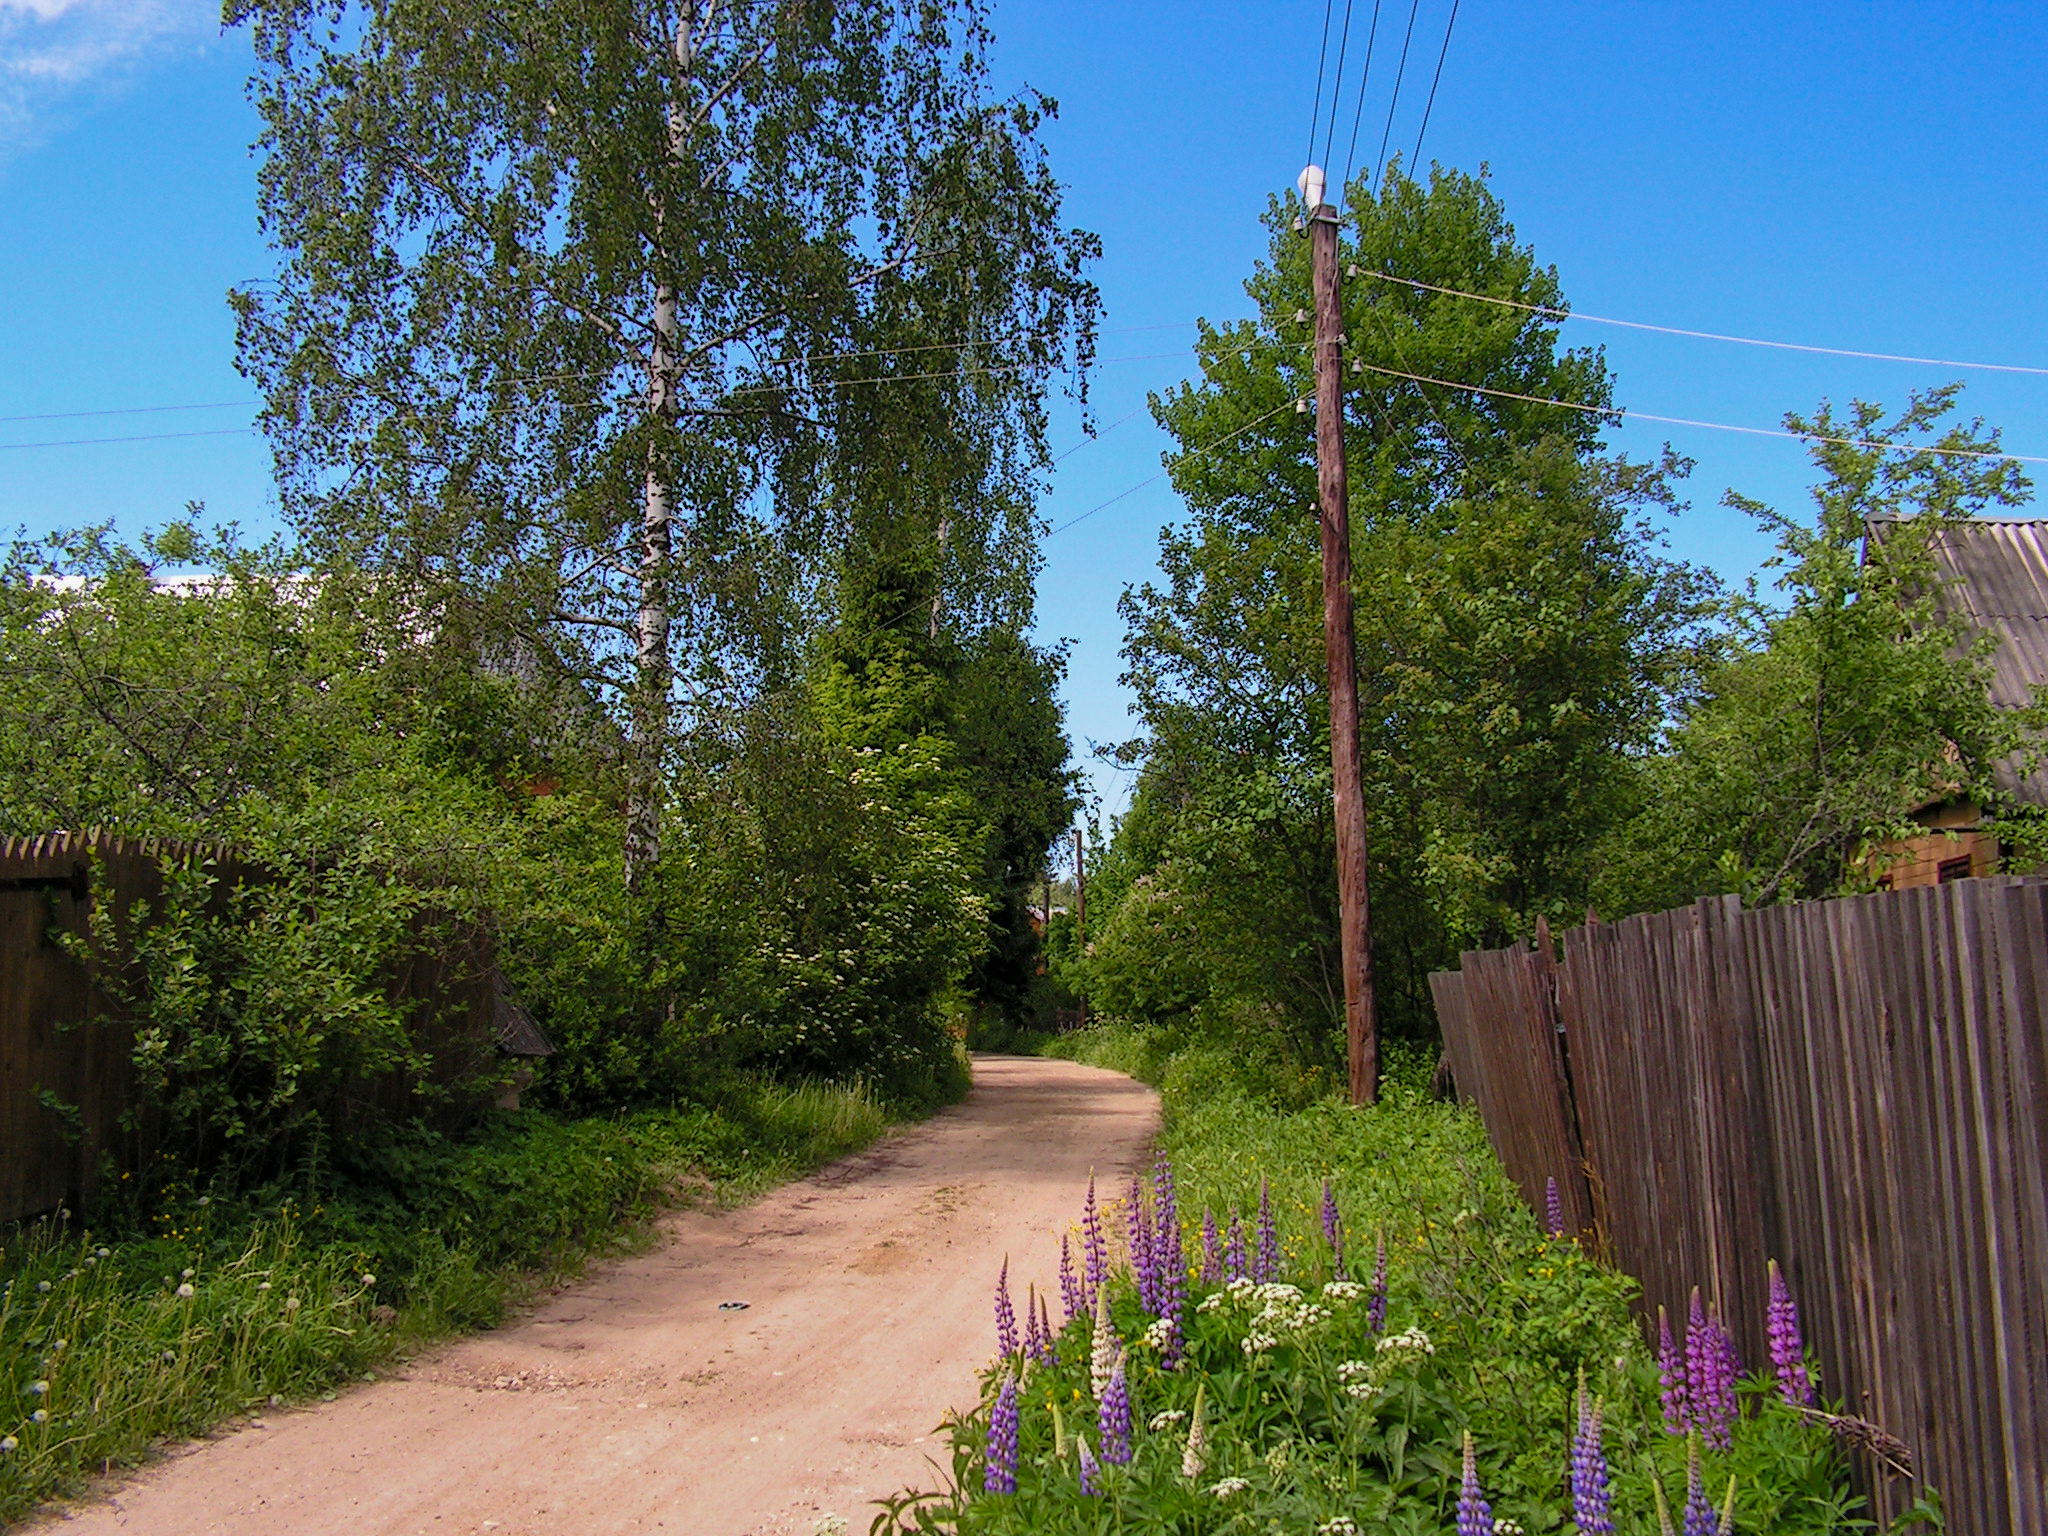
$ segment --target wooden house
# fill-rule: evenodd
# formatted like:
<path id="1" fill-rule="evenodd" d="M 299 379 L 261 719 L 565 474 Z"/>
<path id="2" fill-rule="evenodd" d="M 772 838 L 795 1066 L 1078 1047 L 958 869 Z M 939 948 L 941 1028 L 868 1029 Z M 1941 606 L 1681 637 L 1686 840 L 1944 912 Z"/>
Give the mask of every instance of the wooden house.
<path id="1" fill-rule="evenodd" d="M 1992 657 L 1991 699 L 2000 708 L 2018 708 L 2032 703 L 2036 688 L 2048 687 L 2048 521 L 1980 518 L 1945 529 L 1931 546 L 1942 581 L 1942 608 L 1963 617 L 1973 631 L 1994 634 L 2000 641 Z M 1982 808 L 1966 794 L 1931 801 L 1915 810 L 1914 819 L 1927 828 L 1926 834 L 1883 846 L 1877 851 L 1887 864 L 1879 885 L 1898 890 L 2001 872 L 1998 838 L 1982 827 Z M 1994 778 L 2000 791 L 2023 803 L 2048 806 L 2048 765 L 2022 775 L 2022 765 L 2008 760 L 1994 766 Z M 1869 543 L 1881 546 L 1892 519 L 1874 519 L 1866 526 Z"/>

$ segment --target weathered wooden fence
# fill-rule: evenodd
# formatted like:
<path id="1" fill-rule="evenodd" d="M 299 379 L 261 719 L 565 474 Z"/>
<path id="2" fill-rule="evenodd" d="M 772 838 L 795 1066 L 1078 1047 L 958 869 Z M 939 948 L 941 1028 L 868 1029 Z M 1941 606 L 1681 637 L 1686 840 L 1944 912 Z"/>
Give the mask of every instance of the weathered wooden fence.
<path id="1" fill-rule="evenodd" d="M 0 1223 L 42 1213 L 93 1194 L 105 1152 L 132 1166 L 151 1138 L 148 1115 L 134 1095 L 133 1040 L 119 1024 L 108 1021 L 90 974 L 52 936 L 60 930 L 85 935 L 94 900 L 107 900 L 118 913 L 161 896 L 165 860 L 208 859 L 224 885 L 263 877 L 258 869 L 227 850 L 87 834 L 54 834 L 40 838 L 0 838 Z M 434 1081 L 446 1087 L 472 1077 L 501 1045 L 517 1055 L 544 1055 L 552 1049 L 505 994 L 484 935 L 474 934 L 445 952 L 418 955 L 392 983 L 396 995 L 422 1003 Z M 411 1085 L 393 1075 L 361 1083 L 355 1109 L 402 1115 L 412 1108 Z"/>
<path id="2" fill-rule="evenodd" d="M 1555 961 L 1545 932 L 1534 949 L 1469 953 L 1431 982 L 1459 1091 L 1476 1101 L 1498 1154 L 1537 1209 L 1552 1176 L 1566 1196 L 1568 1218 L 1643 1283 L 1646 1303 L 1682 1314 L 1693 1285 L 1721 1307 L 1750 1362 L 1765 1361 L 1766 1259 L 1777 1258 L 1796 1294 L 1830 1392 L 1910 1445 L 1917 1475 L 1940 1490 L 1958 1536 L 2039 1536 L 2048 1530 L 2048 883 L 2005 878 L 1747 912 L 1731 898 L 1567 932 Z M 1911 1499 L 1910 1487 L 1865 1469 L 1877 1514 L 1887 1519 Z"/>

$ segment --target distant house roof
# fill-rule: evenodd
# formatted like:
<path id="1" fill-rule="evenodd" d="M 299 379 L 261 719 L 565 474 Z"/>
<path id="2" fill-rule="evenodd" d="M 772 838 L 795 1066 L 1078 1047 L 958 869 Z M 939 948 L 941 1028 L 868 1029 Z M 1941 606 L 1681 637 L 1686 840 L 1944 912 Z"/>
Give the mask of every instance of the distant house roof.
<path id="1" fill-rule="evenodd" d="M 1999 707 L 2012 708 L 2032 704 L 2036 687 L 2048 686 L 2048 520 L 1978 518 L 1946 527 L 1931 546 L 1945 583 L 1940 603 L 1946 611 L 1960 615 L 1976 630 L 1997 635 L 1999 644 L 1991 659 L 1990 699 Z M 2000 787 L 2021 800 L 2048 805 L 2048 765 L 2022 780 L 2015 764 L 2009 761 L 1996 765 L 1993 776 Z M 1872 519 L 1866 527 L 1871 539 L 1881 544 L 1893 519 Z"/>

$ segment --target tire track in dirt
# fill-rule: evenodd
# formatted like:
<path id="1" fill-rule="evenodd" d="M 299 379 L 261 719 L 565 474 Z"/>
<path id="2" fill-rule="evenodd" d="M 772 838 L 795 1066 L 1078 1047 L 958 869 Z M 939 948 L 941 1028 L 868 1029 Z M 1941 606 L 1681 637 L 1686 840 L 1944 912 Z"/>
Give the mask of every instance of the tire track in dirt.
<path id="1" fill-rule="evenodd" d="M 933 1432 L 946 1410 L 974 1402 L 973 1372 L 993 1353 L 991 1285 L 1006 1254 L 1020 1301 L 1026 1281 L 1057 1290 L 1058 1233 L 1076 1216 L 1091 1167 L 1111 1189 L 1138 1164 L 1158 1126 L 1155 1095 L 1121 1075 L 1042 1058 L 978 1058 L 968 1101 L 736 1212 L 675 1214 L 657 1250 L 601 1269 L 512 1327 L 451 1344 L 329 1405 L 266 1417 L 184 1450 L 62 1518 L 67 1533 L 166 1536 L 457 1536 L 579 1536 L 660 1530 L 698 1536 L 809 1536 L 829 1514 L 864 1533 L 874 1499 L 913 1484 L 930 1485 L 947 1454 Z M 747 1300 L 746 1311 L 719 1312 L 726 1300 Z"/>

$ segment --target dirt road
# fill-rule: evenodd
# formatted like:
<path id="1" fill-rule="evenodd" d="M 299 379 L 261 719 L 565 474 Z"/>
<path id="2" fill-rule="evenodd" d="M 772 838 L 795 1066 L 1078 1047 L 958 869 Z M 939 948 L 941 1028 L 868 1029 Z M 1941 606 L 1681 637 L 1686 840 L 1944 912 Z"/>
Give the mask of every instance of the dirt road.
<path id="1" fill-rule="evenodd" d="M 934 1478 L 925 1458 L 948 1459 L 932 1432 L 946 1408 L 974 1401 L 973 1372 L 994 1352 L 991 1288 L 1006 1253 L 1015 1284 L 1051 1285 L 1056 1320 L 1058 1232 L 1077 1216 L 1091 1166 L 1109 1184 L 1136 1165 L 1157 1125 L 1154 1095 L 1124 1077 L 1049 1059 L 983 1058 L 967 1103 L 734 1213 L 677 1215 L 660 1249 L 605 1269 L 514 1327 L 457 1343 L 321 1408 L 271 1416 L 159 1465 L 62 1525 L 68 1536 L 117 1531 L 162 1536 L 326 1536 L 674 1532 L 695 1536 L 809 1536 L 834 1514 L 864 1534 L 877 1496 Z"/>

